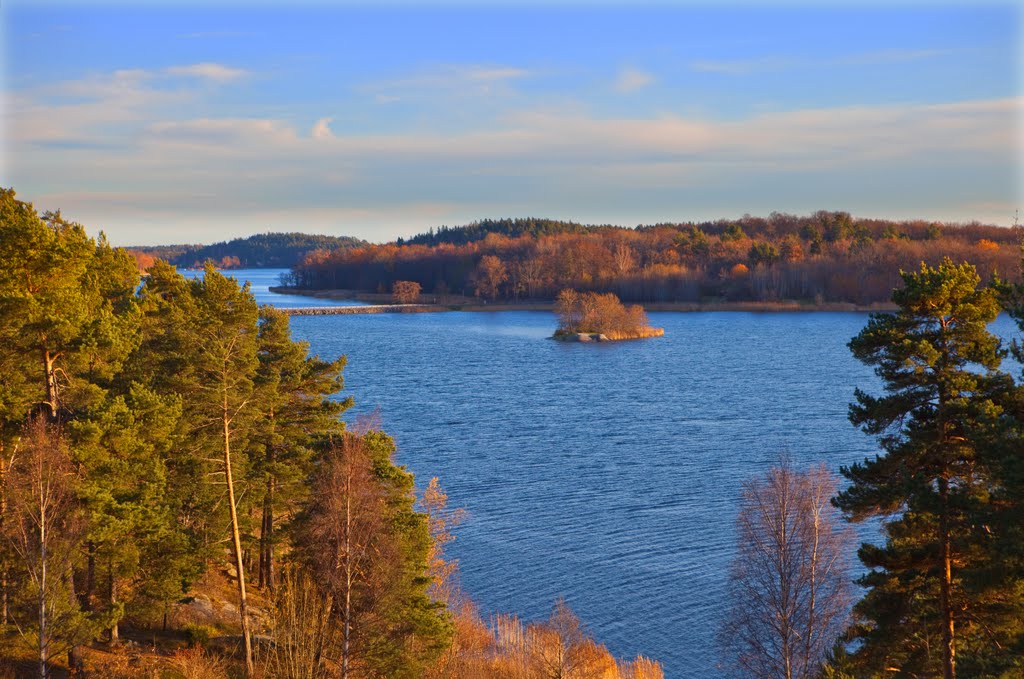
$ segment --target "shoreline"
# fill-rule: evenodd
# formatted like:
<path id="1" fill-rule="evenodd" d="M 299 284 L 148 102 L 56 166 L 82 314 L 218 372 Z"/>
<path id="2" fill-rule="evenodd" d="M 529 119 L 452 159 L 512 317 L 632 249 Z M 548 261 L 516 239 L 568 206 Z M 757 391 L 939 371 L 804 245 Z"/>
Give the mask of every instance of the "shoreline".
<path id="1" fill-rule="evenodd" d="M 412 305 L 390 305 L 391 295 L 384 293 L 367 293 L 351 290 L 307 290 L 284 286 L 270 286 L 270 292 L 295 295 L 327 300 L 352 300 L 364 302 L 373 306 L 373 310 L 353 311 L 361 307 L 334 307 L 338 309 L 353 309 L 338 314 L 379 313 L 394 312 L 401 313 L 461 311 L 470 312 L 529 311 L 553 311 L 555 302 L 547 301 L 502 302 L 488 303 L 475 299 L 452 295 L 444 297 L 420 296 L 430 301 Z M 646 312 L 682 312 L 687 313 L 727 311 L 750 312 L 887 312 L 895 310 L 896 306 L 890 302 L 863 305 L 839 302 L 816 303 L 787 300 L 774 302 L 663 302 L 641 303 Z M 320 315 L 309 312 L 303 315 Z"/>

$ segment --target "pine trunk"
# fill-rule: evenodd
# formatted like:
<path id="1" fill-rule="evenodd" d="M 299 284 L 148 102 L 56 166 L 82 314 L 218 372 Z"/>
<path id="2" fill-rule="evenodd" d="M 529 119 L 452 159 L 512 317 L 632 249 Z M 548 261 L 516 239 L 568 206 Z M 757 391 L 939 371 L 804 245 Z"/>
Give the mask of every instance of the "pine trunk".
<path id="1" fill-rule="evenodd" d="M 273 561 L 274 553 L 273 545 L 274 539 L 273 495 L 274 491 L 273 478 L 268 476 L 266 486 L 263 507 L 263 513 L 261 527 L 260 552 L 260 567 L 259 580 L 260 588 L 265 587 L 271 591 L 275 590 Z"/>
<path id="2" fill-rule="evenodd" d="M 939 484 L 941 502 L 940 525 L 941 557 L 941 584 L 940 589 L 941 609 L 943 625 L 943 679 L 955 679 L 955 639 L 954 618 L 952 604 L 952 555 L 948 511 L 948 482 L 944 479 L 940 479 Z"/>
<path id="3" fill-rule="evenodd" d="M 234 491 L 230 447 L 230 422 L 227 393 L 225 388 L 222 403 L 223 444 L 225 474 L 227 487 L 231 524 L 233 549 L 237 571 L 237 577 L 239 596 L 239 610 L 245 654 L 247 676 L 252 677 L 254 672 L 251 638 L 247 609 L 247 602 L 242 549 L 236 503 Z"/>
<path id="4" fill-rule="evenodd" d="M 108 592 L 111 611 L 117 606 L 117 584 L 112 559 L 108 563 Z M 115 646 L 119 641 L 119 623 L 118 619 L 114 619 L 110 629 L 110 643 Z"/>
<path id="5" fill-rule="evenodd" d="M 51 421 L 55 421 L 58 414 L 58 388 L 55 363 L 59 355 L 51 354 L 50 350 L 43 348 L 43 359 L 46 382 L 46 405 L 49 407 L 50 413 L 49 417 Z"/>

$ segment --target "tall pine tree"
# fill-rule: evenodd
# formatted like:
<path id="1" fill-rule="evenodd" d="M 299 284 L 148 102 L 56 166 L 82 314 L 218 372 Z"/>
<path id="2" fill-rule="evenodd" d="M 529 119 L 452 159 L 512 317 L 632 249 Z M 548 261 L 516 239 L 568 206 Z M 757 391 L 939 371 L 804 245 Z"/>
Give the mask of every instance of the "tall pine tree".
<path id="1" fill-rule="evenodd" d="M 955 676 L 957 653 L 966 644 L 974 644 L 983 631 L 974 614 L 973 602 L 963 586 L 963 571 L 977 547 L 979 531 L 975 520 L 988 500 L 990 483 L 978 448 L 1002 415 L 998 402 L 1010 387 L 1007 376 L 997 371 L 1003 356 L 999 340 L 986 329 L 1001 310 L 994 289 L 978 289 L 979 278 L 972 265 L 955 265 L 947 259 L 934 269 L 923 264 L 919 272 L 902 273 L 904 285 L 893 294 L 897 312 L 872 316 L 866 328 L 849 343 L 855 357 L 874 368 L 884 384 L 884 395 L 876 397 L 858 390 L 849 414 L 852 422 L 878 438 L 884 454 L 841 470 L 852 484 L 835 501 L 854 521 L 882 515 L 886 542 L 883 546 L 863 545 L 858 555 L 870 570 L 860 581 L 869 591 L 855 609 L 864 622 L 852 630 L 861 643 L 853 658 L 865 675 L 897 668 L 908 676 Z"/>

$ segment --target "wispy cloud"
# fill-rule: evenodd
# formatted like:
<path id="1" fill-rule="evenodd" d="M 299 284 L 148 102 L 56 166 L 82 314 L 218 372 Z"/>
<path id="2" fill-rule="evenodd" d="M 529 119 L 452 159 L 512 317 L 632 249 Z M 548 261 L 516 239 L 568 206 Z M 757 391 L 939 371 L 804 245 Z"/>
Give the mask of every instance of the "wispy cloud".
<path id="1" fill-rule="evenodd" d="M 724 60 L 702 59 L 689 62 L 690 71 L 734 75 L 745 75 L 757 73 L 821 67 L 875 65 L 904 62 L 936 58 L 952 54 L 954 50 L 936 49 L 901 49 L 897 48 L 850 54 L 829 59 L 802 59 L 793 57 L 768 55 L 751 59 L 737 60 Z"/>
<path id="2" fill-rule="evenodd" d="M 500 65 L 472 64 L 470 65 L 447 65 L 407 76 L 388 80 L 383 80 L 362 85 L 358 89 L 377 93 L 378 102 L 382 96 L 391 101 L 400 96 L 398 93 L 422 91 L 443 91 L 466 94 L 491 94 L 505 87 L 512 81 L 529 77 L 533 74 L 526 69 Z"/>
<path id="3" fill-rule="evenodd" d="M 630 93 L 648 86 L 654 82 L 654 77 L 649 73 L 633 68 L 624 68 L 619 73 L 615 82 L 615 90 L 621 93 Z"/>
<path id="4" fill-rule="evenodd" d="M 888 49 L 851 55 L 835 59 L 832 63 L 843 65 L 865 65 L 893 63 L 935 58 L 950 55 L 955 50 L 935 49 L 918 49 L 914 50 L 902 49 Z"/>
<path id="5" fill-rule="evenodd" d="M 764 57 L 755 59 L 741 60 L 695 60 L 690 63 L 690 70 L 698 72 L 711 73 L 718 73 L 734 75 L 743 75 L 760 72 L 784 70 L 800 63 L 790 59 L 778 57 Z"/>
<path id="6" fill-rule="evenodd" d="M 164 69 L 164 73 L 174 76 L 180 76 L 202 78 L 218 81 L 226 81 L 235 79 L 246 75 L 246 71 L 238 68 L 234 68 L 221 64 L 208 62 L 178 66 L 172 66 Z"/>

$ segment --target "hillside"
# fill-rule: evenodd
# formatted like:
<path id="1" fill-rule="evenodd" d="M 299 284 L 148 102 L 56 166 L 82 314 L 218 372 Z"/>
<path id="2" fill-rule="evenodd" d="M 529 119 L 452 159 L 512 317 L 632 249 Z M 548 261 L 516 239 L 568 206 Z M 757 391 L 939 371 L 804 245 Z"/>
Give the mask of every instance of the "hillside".
<path id="1" fill-rule="evenodd" d="M 211 245 L 190 244 L 159 246 L 132 246 L 127 248 L 136 258 L 142 268 L 147 268 L 153 259 L 162 259 L 179 267 L 198 268 L 207 260 L 212 260 L 221 268 L 289 268 L 297 265 L 305 253 L 317 250 L 331 252 L 367 245 L 365 241 L 351 237 L 290 232 L 286 233 L 267 233 L 215 243 Z"/>
<path id="2" fill-rule="evenodd" d="M 1020 229 L 973 223 L 968 224 L 857 218 L 846 212 L 819 211 L 805 216 L 773 213 L 766 217 L 745 216 L 741 219 L 644 225 L 633 228 L 583 225 L 546 219 L 485 220 L 457 228 L 444 227 L 406 240 L 307 256 L 294 269 L 296 285 L 310 289 L 390 290 L 396 281 L 412 281 L 428 293 L 474 295 L 491 300 L 553 299 L 562 289 L 614 293 L 627 302 L 660 303 L 776 302 L 788 299 L 811 303 L 875 304 L 888 302 L 901 270 L 916 270 L 922 261 L 935 265 L 945 257 L 974 264 L 986 279 L 994 272 L 1011 277 L 1018 271 Z"/>

